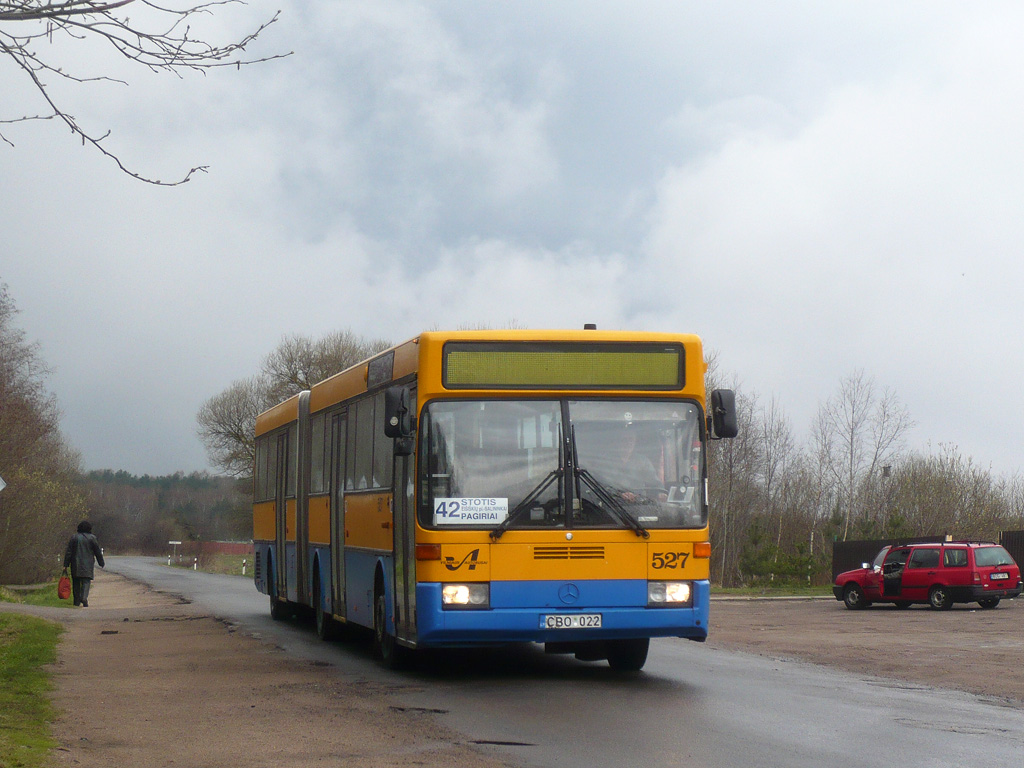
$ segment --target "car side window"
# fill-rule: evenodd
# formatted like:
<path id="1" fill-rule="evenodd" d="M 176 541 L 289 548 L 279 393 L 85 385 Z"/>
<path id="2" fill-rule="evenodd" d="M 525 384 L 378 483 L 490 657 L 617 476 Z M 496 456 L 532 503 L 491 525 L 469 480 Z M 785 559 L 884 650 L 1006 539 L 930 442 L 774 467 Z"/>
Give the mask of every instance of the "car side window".
<path id="1" fill-rule="evenodd" d="M 907 561 L 910 551 L 909 549 L 897 549 L 891 551 L 887 557 L 883 566 L 883 571 L 888 574 L 902 571 Z"/>
<path id="2" fill-rule="evenodd" d="M 945 549 L 943 557 L 944 567 L 968 567 L 967 549 Z"/>
<path id="3" fill-rule="evenodd" d="M 908 564 L 908 568 L 912 569 L 933 568 L 938 567 L 940 560 L 940 550 L 936 548 L 918 548 L 913 551 Z"/>

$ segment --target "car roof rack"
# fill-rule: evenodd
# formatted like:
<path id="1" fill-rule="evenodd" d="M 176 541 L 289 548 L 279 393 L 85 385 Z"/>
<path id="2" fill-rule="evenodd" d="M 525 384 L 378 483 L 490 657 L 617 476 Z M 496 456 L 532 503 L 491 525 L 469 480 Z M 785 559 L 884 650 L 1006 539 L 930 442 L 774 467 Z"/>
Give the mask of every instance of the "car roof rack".
<path id="1" fill-rule="evenodd" d="M 887 546 L 892 548 L 931 546 L 964 545 L 996 545 L 998 543 L 990 540 L 964 539 L 956 540 L 941 540 L 910 542 L 902 543 L 898 542 Z"/>

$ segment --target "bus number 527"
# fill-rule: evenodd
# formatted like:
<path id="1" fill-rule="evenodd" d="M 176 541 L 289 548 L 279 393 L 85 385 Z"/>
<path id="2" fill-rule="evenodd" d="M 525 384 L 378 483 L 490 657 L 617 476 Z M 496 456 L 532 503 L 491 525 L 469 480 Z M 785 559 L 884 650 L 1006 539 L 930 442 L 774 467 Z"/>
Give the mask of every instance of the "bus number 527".
<path id="1" fill-rule="evenodd" d="M 670 569 L 683 568 L 688 558 L 689 553 L 681 552 L 664 552 L 666 553 L 654 552 L 652 558 L 652 568 L 657 569 Z"/>

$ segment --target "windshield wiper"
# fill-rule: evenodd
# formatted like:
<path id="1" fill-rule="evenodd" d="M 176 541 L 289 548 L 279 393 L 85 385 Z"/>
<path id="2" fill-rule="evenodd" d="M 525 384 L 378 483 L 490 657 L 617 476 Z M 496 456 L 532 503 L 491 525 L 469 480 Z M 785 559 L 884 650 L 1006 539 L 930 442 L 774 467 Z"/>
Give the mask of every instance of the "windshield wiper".
<path id="1" fill-rule="evenodd" d="M 516 505 L 503 522 L 489 533 L 490 539 L 497 541 L 505 531 L 509 529 L 513 523 L 521 517 L 524 512 L 530 509 L 533 502 L 555 481 L 561 478 L 564 470 L 560 468 L 556 468 L 549 473 L 534 490 L 529 493 L 520 503 Z"/>
<path id="2" fill-rule="evenodd" d="M 598 499 L 604 502 L 619 519 L 633 529 L 637 536 L 649 538 L 650 534 L 637 519 L 624 506 L 605 486 L 587 470 L 579 466 L 575 432 L 575 424 L 571 428 L 572 462 L 574 476 L 577 482 L 581 480 L 594 492 Z"/>
<path id="3" fill-rule="evenodd" d="M 546 475 L 535 488 L 526 495 L 523 500 L 512 509 L 506 519 L 494 529 L 490 531 L 489 536 L 493 541 L 497 541 L 510 526 L 519 519 L 554 481 L 563 479 L 565 470 L 564 465 L 561 435 L 561 429 L 559 429 L 559 441 L 558 466 Z M 559 500 L 563 497 L 560 492 Z"/>

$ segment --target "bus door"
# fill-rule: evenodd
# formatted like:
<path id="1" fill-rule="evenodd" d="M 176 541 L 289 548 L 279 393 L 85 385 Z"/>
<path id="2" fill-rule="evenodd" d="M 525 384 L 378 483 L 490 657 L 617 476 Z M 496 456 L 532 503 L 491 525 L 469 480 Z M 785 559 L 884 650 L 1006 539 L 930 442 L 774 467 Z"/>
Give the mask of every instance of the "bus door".
<path id="1" fill-rule="evenodd" d="M 288 463 L 288 432 L 283 432 L 276 437 L 275 498 L 276 538 L 276 558 L 277 566 L 275 570 L 276 586 L 276 594 L 281 597 L 287 597 L 287 581 L 288 563 L 286 542 L 288 537 L 287 522 L 287 504 L 286 500 Z"/>
<path id="2" fill-rule="evenodd" d="M 309 567 L 309 515 L 307 478 L 309 473 L 309 392 L 305 391 L 299 395 L 299 425 L 295 458 L 296 465 L 295 494 L 296 580 L 297 602 L 307 605 L 311 604 L 309 593 L 310 572 Z"/>
<path id="3" fill-rule="evenodd" d="M 414 483 L 415 461 L 413 456 L 394 455 L 393 472 L 393 535 L 395 602 L 394 609 L 396 638 L 414 643 L 416 636 L 416 608 L 415 533 L 416 529 Z"/>
<path id="4" fill-rule="evenodd" d="M 347 414 L 341 413 L 334 416 L 332 420 L 332 442 L 330 519 L 332 596 L 332 614 L 345 617 L 346 611 L 344 545 L 345 507 L 344 500 L 346 439 L 347 429 Z"/>

